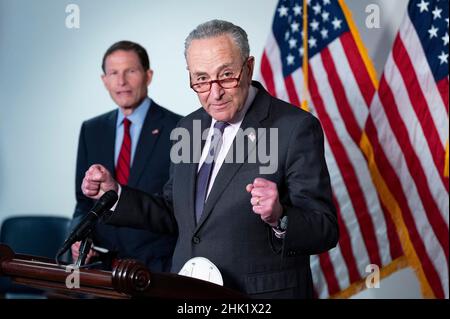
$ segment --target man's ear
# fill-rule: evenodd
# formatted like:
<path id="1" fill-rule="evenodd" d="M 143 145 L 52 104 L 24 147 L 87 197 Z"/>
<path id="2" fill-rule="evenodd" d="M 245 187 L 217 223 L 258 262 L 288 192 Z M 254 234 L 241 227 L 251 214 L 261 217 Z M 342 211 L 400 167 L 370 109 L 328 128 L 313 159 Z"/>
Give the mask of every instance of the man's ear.
<path id="1" fill-rule="evenodd" d="M 152 69 L 148 69 L 146 72 L 147 82 L 146 80 L 147 86 L 149 86 L 152 80 L 153 75 L 153 71 Z"/>
<path id="2" fill-rule="evenodd" d="M 251 55 L 248 59 L 247 63 L 247 67 L 249 71 L 249 82 L 251 83 L 253 75 L 254 70 L 255 58 L 252 56 Z"/>
<path id="3" fill-rule="evenodd" d="M 105 74 L 102 74 L 101 77 L 103 83 L 106 88 L 108 89 L 107 83 L 107 79 Z"/>

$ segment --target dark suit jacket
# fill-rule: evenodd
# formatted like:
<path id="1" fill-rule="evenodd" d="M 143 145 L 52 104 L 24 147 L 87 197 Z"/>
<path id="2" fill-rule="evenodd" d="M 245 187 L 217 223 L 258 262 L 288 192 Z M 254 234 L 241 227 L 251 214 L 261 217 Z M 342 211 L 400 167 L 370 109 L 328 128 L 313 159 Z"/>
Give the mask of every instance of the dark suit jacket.
<path id="1" fill-rule="evenodd" d="M 144 225 L 150 229 L 163 233 L 180 233 L 173 257 L 172 272 L 178 272 L 186 261 L 193 257 L 200 256 L 206 257 L 216 264 L 222 274 L 225 286 L 236 289 L 257 298 L 312 298 L 313 290 L 309 256 L 327 251 L 337 244 L 339 233 L 335 209 L 333 205 L 329 176 L 324 156 L 323 134 L 319 121 L 309 113 L 270 96 L 258 82 L 252 82 L 259 90 L 242 123 L 241 128 L 274 128 L 278 129 L 278 169 L 272 174 L 261 175 L 259 169 L 262 165 L 259 160 L 252 163 L 249 156 L 244 163 L 224 163 L 217 176 L 205 205 L 204 212 L 197 226 L 194 217 L 195 182 L 198 164 L 192 163 L 171 164 L 171 178 L 164 188 L 164 197 L 149 196 L 129 188 L 124 188 L 116 210 L 109 222 L 137 227 Z M 257 177 L 262 177 L 277 183 L 280 200 L 289 219 L 285 240 L 276 239 L 272 230 L 257 214 L 253 213 L 250 201 L 251 196 L 244 188 Z M 201 108 L 184 118 L 178 125 L 193 133 L 193 120 L 200 120 L 203 129 L 210 127 L 211 117 Z M 248 149 L 255 151 L 265 142 L 262 135 L 253 142 L 247 139 Z"/>
<path id="2" fill-rule="evenodd" d="M 130 173 L 129 180 L 129 186 L 148 193 L 161 192 L 169 177 L 170 155 L 170 133 L 181 117 L 152 102 L 143 125 Z M 153 271 L 168 271 L 170 267 L 170 261 L 176 240 L 176 234 L 156 234 L 147 230 L 142 230 L 103 224 L 98 224 L 94 236 L 94 243 L 117 253 L 118 258 L 133 258 L 142 261 Z M 74 217 L 74 225 L 92 208 L 93 201 L 82 194 L 81 184 L 86 171 L 92 164 L 103 164 L 113 175 L 115 171 L 114 162 L 114 152 L 117 114 L 119 110 L 115 110 L 86 121 L 82 125 L 79 140 L 76 173 L 76 196 L 77 202 Z"/>

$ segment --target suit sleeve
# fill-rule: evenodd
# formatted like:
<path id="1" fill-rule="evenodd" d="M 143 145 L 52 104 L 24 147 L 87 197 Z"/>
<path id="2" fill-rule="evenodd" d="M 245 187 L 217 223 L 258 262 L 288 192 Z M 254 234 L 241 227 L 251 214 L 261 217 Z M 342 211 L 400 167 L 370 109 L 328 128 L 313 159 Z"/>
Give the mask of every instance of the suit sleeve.
<path id="1" fill-rule="evenodd" d="M 122 188 L 122 192 L 118 203 L 115 210 L 106 221 L 106 223 L 118 226 L 123 226 L 142 229 L 147 229 L 153 232 L 165 234 L 177 234 L 178 230 L 177 224 L 174 216 L 172 198 L 172 177 L 173 165 L 171 162 L 170 171 L 170 175 L 169 179 L 165 185 L 162 194 L 150 194 L 125 186 Z"/>
<path id="2" fill-rule="evenodd" d="M 92 206 L 93 201 L 82 194 L 81 188 L 81 184 L 85 174 L 88 168 L 87 149 L 86 140 L 85 133 L 86 135 L 85 123 L 83 123 L 80 132 L 78 146 L 76 166 L 75 192 L 76 198 L 76 205 L 75 210 L 71 224 L 71 228 L 77 225 L 81 219 L 82 219 Z"/>
<path id="3" fill-rule="evenodd" d="M 324 141 L 323 132 L 319 122 L 314 116 L 308 116 L 297 125 L 290 138 L 286 164 L 286 177 L 288 205 L 284 206 L 284 212 L 288 217 L 288 227 L 284 241 L 283 254 L 287 256 L 320 254 L 336 246 L 339 236 L 339 232 L 336 211 L 332 201 L 332 194 L 329 175 L 324 154 Z"/>

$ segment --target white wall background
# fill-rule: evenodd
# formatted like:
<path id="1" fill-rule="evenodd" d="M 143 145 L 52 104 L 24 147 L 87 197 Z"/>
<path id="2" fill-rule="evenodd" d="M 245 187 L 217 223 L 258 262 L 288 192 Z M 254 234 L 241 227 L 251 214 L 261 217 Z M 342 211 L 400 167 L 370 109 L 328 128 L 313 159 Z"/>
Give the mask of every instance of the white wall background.
<path id="1" fill-rule="evenodd" d="M 225 19 L 240 25 L 248 32 L 252 52 L 258 64 L 271 24 L 277 0 L 193 0 L 189 1 L 171 0 L 158 1 L 144 0 L 123 1 L 115 0 L 39 0 L 0 0 L 0 222 L 9 215 L 26 214 L 49 214 L 71 216 L 75 204 L 74 191 L 75 165 L 78 134 L 82 121 L 115 108 L 100 80 L 102 55 L 109 45 L 119 40 L 126 39 L 138 42 L 147 48 L 155 74 L 149 93 L 157 102 L 182 115 L 186 115 L 199 106 L 196 96 L 188 87 L 188 78 L 183 53 L 184 38 L 197 24 L 213 18 Z M 346 0 L 380 76 L 408 0 Z M 382 280 L 380 288 L 363 291 L 355 298 L 420 298 L 419 286 L 415 277 L 409 268 Z M 365 28 L 366 6 L 372 3 L 379 4 L 381 11 L 381 29 L 369 29 Z M 65 28 L 66 6 L 72 2 L 80 7 L 80 29 L 69 29 Z"/>

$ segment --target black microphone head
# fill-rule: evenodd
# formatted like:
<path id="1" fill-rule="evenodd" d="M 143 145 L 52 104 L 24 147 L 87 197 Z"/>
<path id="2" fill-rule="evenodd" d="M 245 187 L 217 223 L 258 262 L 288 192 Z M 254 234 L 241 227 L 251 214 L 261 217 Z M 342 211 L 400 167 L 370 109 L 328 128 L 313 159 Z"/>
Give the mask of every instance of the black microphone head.
<path id="1" fill-rule="evenodd" d="M 91 210 L 84 217 L 81 221 L 71 232 L 68 237 L 63 244 L 62 248 L 58 251 L 56 259 L 57 259 L 66 251 L 67 251 L 74 242 L 85 239 L 90 233 L 100 217 L 110 210 L 118 200 L 118 194 L 114 190 L 110 190 L 101 196 L 96 202 Z"/>
<path id="2" fill-rule="evenodd" d="M 109 190 L 102 195 L 95 204 L 91 211 L 92 211 L 99 215 L 99 216 L 110 210 L 112 206 L 116 203 L 118 199 L 118 195 L 116 191 L 112 190 Z"/>
<path id="3" fill-rule="evenodd" d="M 102 195 L 99 200 L 105 208 L 105 209 L 109 210 L 117 201 L 118 200 L 118 196 L 117 192 L 113 190 L 109 190 Z"/>

